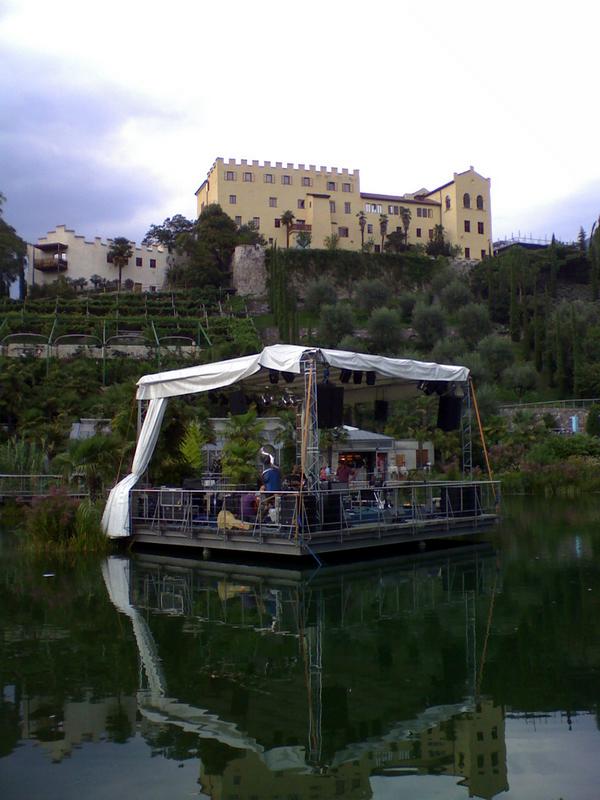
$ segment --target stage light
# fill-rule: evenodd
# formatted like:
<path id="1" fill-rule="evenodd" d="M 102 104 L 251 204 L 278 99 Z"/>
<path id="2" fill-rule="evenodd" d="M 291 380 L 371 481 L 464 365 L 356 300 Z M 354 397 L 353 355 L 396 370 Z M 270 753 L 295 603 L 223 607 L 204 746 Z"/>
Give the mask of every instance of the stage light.
<path id="1" fill-rule="evenodd" d="M 292 383 L 296 377 L 295 373 L 287 372 L 282 372 L 281 374 L 283 377 L 286 383 Z"/>
<path id="2" fill-rule="evenodd" d="M 272 384 L 277 384 L 279 379 L 279 373 L 277 370 L 271 369 L 269 371 L 269 382 Z"/>

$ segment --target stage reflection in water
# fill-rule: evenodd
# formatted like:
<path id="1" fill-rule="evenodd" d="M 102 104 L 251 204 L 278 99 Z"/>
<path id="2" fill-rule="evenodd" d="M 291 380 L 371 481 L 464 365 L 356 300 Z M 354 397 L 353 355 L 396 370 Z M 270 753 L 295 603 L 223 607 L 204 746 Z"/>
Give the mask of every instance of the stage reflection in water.
<path id="1" fill-rule="evenodd" d="M 503 589 L 495 551 L 486 545 L 475 545 L 447 551 L 308 571 L 191 561 L 151 555 L 108 559 L 103 574 L 112 603 L 131 619 L 140 656 L 140 686 L 137 699 L 144 734 L 157 750 L 177 758 L 197 753 L 201 789 L 213 798 L 329 797 L 370 798 L 372 777 L 431 774 L 456 776 L 469 795 L 489 799 L 508 788 L 503 709 L 480 693 L 495 599 Z"/>

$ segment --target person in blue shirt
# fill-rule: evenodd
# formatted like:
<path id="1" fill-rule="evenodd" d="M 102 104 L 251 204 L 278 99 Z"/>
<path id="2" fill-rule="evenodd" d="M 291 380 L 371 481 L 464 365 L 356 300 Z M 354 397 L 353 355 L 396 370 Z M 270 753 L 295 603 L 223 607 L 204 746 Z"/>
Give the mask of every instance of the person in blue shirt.
<path id="1" fill-rule="evenodd" d="M 261 493 L 261 497 L 258 515 L 261 520 L 267 516 L 270 509 L 274 507 L 276 498 L 272 493 L 281 491 L 281 474 L 279 468 L 275 465 L 273 457 L 268 453 L 261 450 L 263 464 Z"/>

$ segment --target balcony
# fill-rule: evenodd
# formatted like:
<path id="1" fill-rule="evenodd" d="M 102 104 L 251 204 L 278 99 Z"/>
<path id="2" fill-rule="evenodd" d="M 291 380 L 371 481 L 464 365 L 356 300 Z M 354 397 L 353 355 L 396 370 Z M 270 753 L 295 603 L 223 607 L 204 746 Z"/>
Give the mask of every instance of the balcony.
<path id="1" fill-rule="evenodd" d="M 299 231 L 312 232 L 312 225 L 304 223 L 294 223 L 291 227 L 291 232 L 301 232 Z"/>
<path id="2" fill-rule="evenodd" d="M 34 258 L 33 264 L 35 269 L 48 273 L 53 272 L 62 272 L 68 270 L 68 262 L 64 254 L 63 254 L 40 258 Z"/>

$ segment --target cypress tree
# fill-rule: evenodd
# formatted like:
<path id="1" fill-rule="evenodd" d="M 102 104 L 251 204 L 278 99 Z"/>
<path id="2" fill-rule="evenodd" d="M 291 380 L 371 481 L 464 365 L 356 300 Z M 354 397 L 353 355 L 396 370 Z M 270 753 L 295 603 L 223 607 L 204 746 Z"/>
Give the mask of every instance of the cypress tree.
<path id="1" fill-rule="evenodd" d="M 517 285 L 515 259 L 511 257 L 510 270 L 510 295 L 509 326 L 510 334 L 512 342 L 518 342 L 520 338 L 521 327 L 520 312 L 519 306 L 517 300 Z"/>

